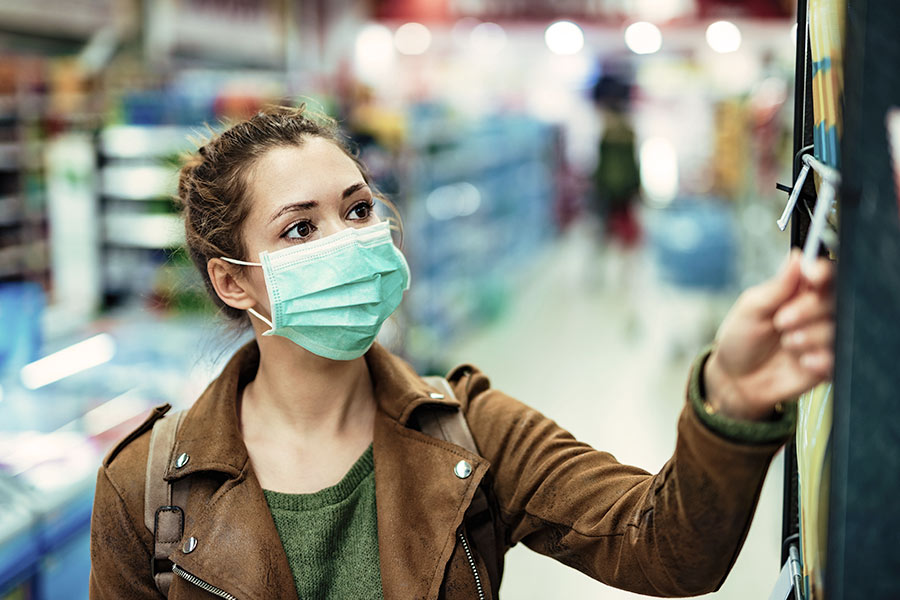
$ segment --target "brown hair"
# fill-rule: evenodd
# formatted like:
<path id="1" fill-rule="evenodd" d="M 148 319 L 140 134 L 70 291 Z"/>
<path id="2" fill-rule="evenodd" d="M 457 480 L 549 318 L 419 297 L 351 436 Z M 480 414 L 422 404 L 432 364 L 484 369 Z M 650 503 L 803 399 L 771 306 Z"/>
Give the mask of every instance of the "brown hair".
<path id="1" fill-rule="evenodd" d="M 248 175 L 258 160 L 271 149 L 287 146 L 300 146 L 308 137 L 319 137 L 333 142 L 355 162 L 367 184 L 372 185 L 368 172 L 339 130 L 335 121 L 329 117 L 307 111 L 305 104 L 295 108 L 279 106 L 265 108 L 249 119 L 235 123 L 219 134 L 211 134 L 196 153 L 186 156 L 179 175 L 178 198 L 184 217 L 187 249 L 193 262 L 201 274 L 210 297 L 226 317 L 235 320 L 243 319 L 245 312 L 226 305 L 215 292 L 207 271 L 207 261 L 222 256 L 248 260 L 243 242 L 242 226 L 250 211 L 248 199 Z M 397 211 L 391 203 L 373 190 L 374 194 L 397 215 Z"/>

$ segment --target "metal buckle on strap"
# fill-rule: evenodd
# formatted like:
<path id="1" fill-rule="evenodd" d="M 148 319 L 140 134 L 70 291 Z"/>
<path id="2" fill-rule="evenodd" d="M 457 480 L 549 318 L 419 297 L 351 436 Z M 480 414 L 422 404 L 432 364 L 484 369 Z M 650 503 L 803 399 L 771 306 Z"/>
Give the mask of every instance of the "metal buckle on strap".
<path id="1" fill-rule="evenodd" d="M 183 535 L 184 519 L 184 510 L 178 506 L 167 505 L 157 508 L 154 518 L 154 547 L 150 562 L 150 571 L 155 581 L 158 575 L 171 574 L 173 563 L 168 557 Z M 162 527 L 159 525 L 162 517 Z"/>

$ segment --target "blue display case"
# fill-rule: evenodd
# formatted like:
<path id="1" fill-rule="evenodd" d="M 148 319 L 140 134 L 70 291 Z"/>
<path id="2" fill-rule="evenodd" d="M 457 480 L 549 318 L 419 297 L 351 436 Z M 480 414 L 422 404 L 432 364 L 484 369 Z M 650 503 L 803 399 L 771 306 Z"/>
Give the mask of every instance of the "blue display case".
<path id="1" fill-rule="evenodd" d="M 103 337 L 110 350 L 106 361 L 45 385 L 29 387 L 15 372 L 0 380 L 4 400 L 0 404 L 0 600 L 87 600 L 90 568 L 89 532 L 97 470 L 108 448 L 140 423 L 153 406 L 167 402 L 182 407 L 188 405 L 213 378 L 240 339 L 223 343 L 208 318 L 168 317 L 139 311 L 96 323 L 93 330 L 44 350 L 60 350 L 74 342 Z"/>

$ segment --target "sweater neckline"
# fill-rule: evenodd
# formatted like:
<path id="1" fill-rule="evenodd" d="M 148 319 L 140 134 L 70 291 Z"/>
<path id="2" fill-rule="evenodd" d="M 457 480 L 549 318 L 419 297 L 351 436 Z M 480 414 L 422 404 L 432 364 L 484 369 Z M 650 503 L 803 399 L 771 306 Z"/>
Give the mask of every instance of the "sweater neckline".
<path id="1" fill-rule="evenodd" d="M 267 490 L 263 490 L 266 499 L 271 509 L 278 509 L 298 512 L 311 510 L 339 504 L 347 499 L 374 470 L 373 447 L 371 443 L 340 481 L 336 484 L 316 492 L 296 494 Z"/>

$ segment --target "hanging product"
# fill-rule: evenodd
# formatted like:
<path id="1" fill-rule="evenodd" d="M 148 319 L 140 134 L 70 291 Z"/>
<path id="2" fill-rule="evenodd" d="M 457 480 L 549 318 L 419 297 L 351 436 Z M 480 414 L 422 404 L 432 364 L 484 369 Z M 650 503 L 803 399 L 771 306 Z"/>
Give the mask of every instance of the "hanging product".
<path id="1" fill-rule="evenodd" d="M 802 569 L 805 591 L 804 597 L 808 600 L 823 597 L 824 569 L 827 544 L 828 506 L 831 454 L 830 434 L 832 422 L 833 388 L 831 382 L 819 386 L 801 396 L 798 401 L 798 420 L 796 440 L 801 528 Z"/>

